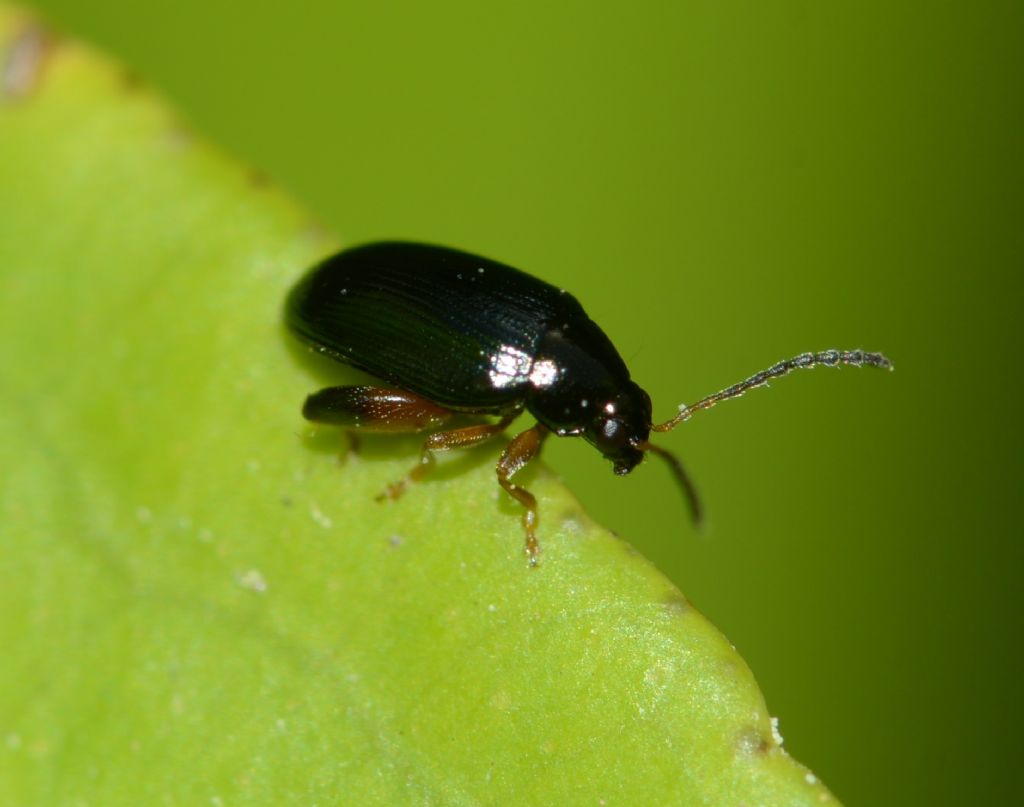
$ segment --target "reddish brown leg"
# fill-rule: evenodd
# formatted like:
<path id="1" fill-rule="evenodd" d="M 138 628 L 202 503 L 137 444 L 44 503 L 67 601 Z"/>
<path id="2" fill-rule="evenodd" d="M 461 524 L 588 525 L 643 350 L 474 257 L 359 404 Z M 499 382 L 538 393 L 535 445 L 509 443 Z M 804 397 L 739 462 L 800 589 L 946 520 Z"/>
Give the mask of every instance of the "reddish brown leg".
<path id="1" fill-rule="evenodd" d="M 496 467 L 497 477 L 501 486 L 525 508 L 522 521 L 526 535 L 525 550 L 531 566 L 536 566 L 539 559 L 540 548 L 536 538 L 536 529 L 538 524 L 537 503 L 536 499 L 529 491 L 511 482 L 511 477 L 539 454 L 548 430 L 539 423 L 533 427 L 517 435 L 507 446 Z"/>
<path id="2" fill-rule="evenodd" d="M 386 490 L 377 496 L 378 501 L 385 498 L 396 499 L 402 495 L 409 485 L 422 479 L 435 464 L 433 452 L 468 447 L 484 441 L 503 432 L 520 413 L 516 411 L 503 417 L 499 422 L 492 424 L 479 424 L 452 430 L 439 432 L 430 435 L 422 446 L 420 462 L 401 480 L 388 486 Z"/>

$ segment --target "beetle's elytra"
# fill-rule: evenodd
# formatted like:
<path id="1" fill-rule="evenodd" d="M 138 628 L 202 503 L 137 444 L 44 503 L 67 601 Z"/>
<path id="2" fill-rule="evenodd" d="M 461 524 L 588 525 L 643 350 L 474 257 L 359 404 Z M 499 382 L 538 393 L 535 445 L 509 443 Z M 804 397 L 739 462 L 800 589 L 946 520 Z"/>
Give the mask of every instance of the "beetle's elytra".
<path id="1" fill-rule="evenodd" d="M 355 429 L 400 432 L 431 431 L 423 446 L 421 462 L 404 478 L 381 495 L 396 499 L 410 483 L 421 478 L 433 462 L 433 452 L 473 445 L 503 432 L 526 409 L 538 422 L 509 441 L 496 467 L 499 484 L 523 505 L 527 555 L 533 565 L 538 557 L 536 499 L 510 478 L 539 453 L 546 435 L 581 436 L 612 462 L 615 474 L 628 474 L 650 450 L 668 462 L 686 495 L 695 520 L 701 513 L 693 486 L 676 456 L 649 441 L 650 431 L 669 431 L 695 413 L 797 369 L 839 364 L 892 368 L 885 355 L 857 350 L 809 353 L 778 363 L 744 381 L 679 410 L 671 420 L 654 425 L 650 397 L 634 381 L 615 347 L 573 296 L 519 270 L 485 258 L 447 248 L 413 243 L 373 243 L 338 253 L 312 268 L 291 291 L 286 302 L 286 322 L 311 348 L 382 379 L 382 386 L 331 387 L 308 396 L 302 413 L 308 420 Z M 458 413 L 498 419 L 445 430 L 441 427 Z"/>

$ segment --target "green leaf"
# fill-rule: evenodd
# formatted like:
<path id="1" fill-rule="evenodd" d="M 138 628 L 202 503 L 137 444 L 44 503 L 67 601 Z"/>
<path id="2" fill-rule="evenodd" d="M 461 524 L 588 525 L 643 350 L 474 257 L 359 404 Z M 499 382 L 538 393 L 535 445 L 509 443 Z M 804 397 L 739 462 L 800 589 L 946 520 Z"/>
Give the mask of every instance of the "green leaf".
<path id="1" fill-rule="evenodd" d="M 368 438 L 354 455 L 337 432 L 311 430 L 298 413 L 305 393 L 356 376 L 306 353 L 283 332 L 279 306 L 290 283 L 333 244 L 304 212 L 262 180 L 197 139 L 170 109 L 119 68 L 80 43 L 48 34 L 24 12 L 0 5 L 0 469 L 0 647 L 0 802 L 7 804 L 583 804 L 834 805 L 821 783 L 784 753 L 752 674 L 726 640 L 642 557 L 590 520 L 563 486 L 541 465 L 523 475 L 540 500 L 543 563 L 531 571 L 524 560 L 518 507 L 499 491 L 493 473 L 496 445 L 448 458 L 435 476 L 392 504 L 377 504 L 373 496 L 416 462 L 416 440 Z"/>

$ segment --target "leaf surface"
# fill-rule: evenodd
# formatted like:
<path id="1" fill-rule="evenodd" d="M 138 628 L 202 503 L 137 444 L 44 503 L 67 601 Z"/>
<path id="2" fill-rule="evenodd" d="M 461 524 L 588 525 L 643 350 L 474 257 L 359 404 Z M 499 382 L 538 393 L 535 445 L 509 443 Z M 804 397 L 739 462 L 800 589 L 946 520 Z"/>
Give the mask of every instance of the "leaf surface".
<path id="1" fill-rule="evenodd" d="M 283 295 L 301 271 L 336 245 L 303 211 L 259 177 L 199 140 L 171 109 L 119 67 L 76 41 L 49 34 L 23 11 L 0 5 L 0 470 L 0 647 L 0 801 L 7 804 L 423 804 L 834 805 L 823 785 L 782 751 L 756 682 L 738 654 L 669 582 L 626 544 L 589 520 L 571 495 L 543 465 L 523 475 L 540 500 L 543 565 L 531 571 L 523 559 L 519 509 L 495 485 L 493 445 L 447 459 L 436 475 L 395 503 L 377 504 L 373 497 L 416 462 L 416 440 L 365 438 L 357 455 L 335 431 L 311 429 L 298 414 L 305 393 L 356 374 L 310 355 L 292 341 L 279 322 Z"/>

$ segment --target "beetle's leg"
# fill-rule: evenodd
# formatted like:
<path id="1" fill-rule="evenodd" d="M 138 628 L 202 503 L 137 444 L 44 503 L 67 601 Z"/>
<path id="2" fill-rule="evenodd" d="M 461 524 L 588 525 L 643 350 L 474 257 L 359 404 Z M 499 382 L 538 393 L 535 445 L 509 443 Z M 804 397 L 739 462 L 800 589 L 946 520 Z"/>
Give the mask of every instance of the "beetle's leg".
<path id="1" fill-rule="evenodd" d="M 422 397 L 406 391 L 369 386 L 344 386 L 327 388 L 314 393 L 307 398 L 302 411 L 303 416 L 310 421 L 375 432 L 400 432 L 411 433 L 439 426 L 452 417 L 455 413 Z"/>
<path id="2" fill-rule="evenodd" d="M 496 469 L 499 484 L 525 508 L 522 521 L 526 535 L 525 549 L 531 566 L 537 566 L 540 548 L 536 538 L 536 529 L 538 522 L 536 497 L 524 488 L 511 482 L 511 477 L 539 454 L 548 430 L 539 423 L 533 427 L 519 434 L 509 443 L 497 464 Z"/>
<path id="3" fill-rule="evenodd" d="M 503 432 L 520 413 L 517 409 L 494 424 L 478 424 L 432 434 L 427 439 L 422 446 L 420 462 L 401 480 L 388 486 L 384 492 L 378 495 L 378 501 L 385 498 L 396 499 L 402 495 L 409 485 L 422 479 L 435 464 L 433 452 L 468 447 L 484 441 Z"/>

